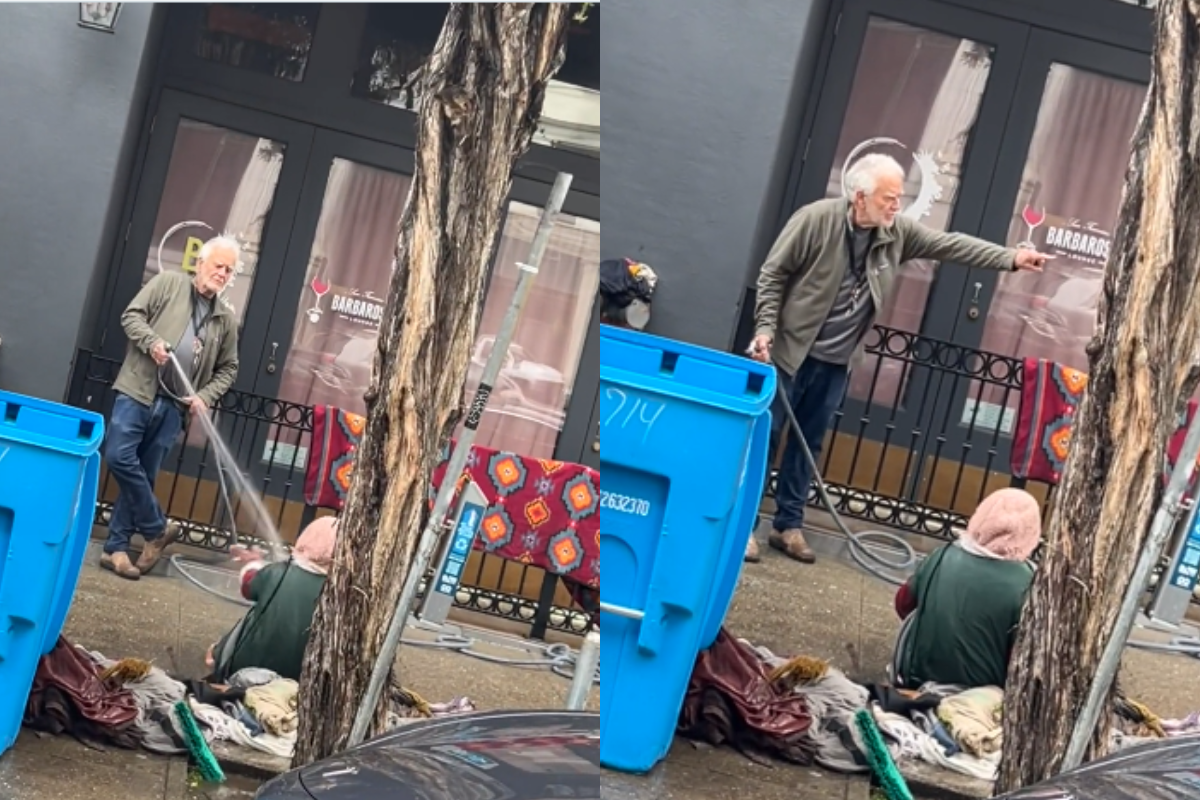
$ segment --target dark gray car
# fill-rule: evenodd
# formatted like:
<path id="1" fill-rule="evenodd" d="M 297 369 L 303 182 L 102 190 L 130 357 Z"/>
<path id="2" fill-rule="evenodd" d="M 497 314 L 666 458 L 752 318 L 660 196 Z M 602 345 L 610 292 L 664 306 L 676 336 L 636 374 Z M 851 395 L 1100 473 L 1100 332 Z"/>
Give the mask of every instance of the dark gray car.
<path id="1" fill-rule="evenodd" d="M 259 800 L 513 800 L 599 799 L 600 795 L 600 730 L 598 713 L 549 711 L 479 713 L 413 723 L 322 762 L 285 774 L 263 786 L 256 796 Z"/>
<path id="2" fill-rule="evenodd" d="M 1190 736 L 1147 744 L 1098 761 L 1039 785 L 1003 796 L 1004 800 L 1200 800 L 1200 737 Z"/>

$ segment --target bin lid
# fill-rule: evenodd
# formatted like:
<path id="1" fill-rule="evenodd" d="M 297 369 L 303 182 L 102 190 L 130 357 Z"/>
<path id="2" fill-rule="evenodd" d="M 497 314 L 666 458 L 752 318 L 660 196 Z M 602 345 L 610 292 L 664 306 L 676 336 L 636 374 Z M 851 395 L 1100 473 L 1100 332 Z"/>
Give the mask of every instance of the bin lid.
<path id="1" fill-rule="evenodd" d="M 693 400 L 751 416 L 756 416 L 769 409 L 776 391 L 775 367 L 745 357 L 624 328 L 601 325 L 601 382 L 628 385 L 683 399 Z"/>
<path id="2" fill-rule="evenodd" d="M 0 390 L 0 448 L 5 442 L 35 446 L 86 458 L 98 451 L 104 437 L 104 418 L 96 412 Z"/>

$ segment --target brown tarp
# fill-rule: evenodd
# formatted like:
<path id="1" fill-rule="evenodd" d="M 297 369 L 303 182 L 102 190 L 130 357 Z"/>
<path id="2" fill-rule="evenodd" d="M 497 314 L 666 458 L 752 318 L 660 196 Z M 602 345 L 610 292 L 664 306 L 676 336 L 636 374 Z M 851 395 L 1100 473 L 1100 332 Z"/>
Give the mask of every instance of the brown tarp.
<path id="1" fill-rule="evenodd" d="M 732 637 L 722 628 L 714 645 L 699 655 L 691 677 L 677 731 L 682 735 L 718 746 L 727 744 L 747 753 L 759 753 L 806 765 L 813 763 L 814 751 L 808 732 L 813 721 L 802 696 L 773 686 L 768 679 L 766 667 L 752 650 Z"/>
<path id="2" fill-rule="evenodd" d="M 138 718 L 139 708 L 133 695 L 127 690 L 110 687 L 101 681 L 96 664 L 61 636 L 55 648 L 40 660 L 25 712 L 24 725 L 57 735 L 65 733 L 87 741 L 104 741 L 121 747 L 136 748 L 139 742 L 129 729 Z"/>

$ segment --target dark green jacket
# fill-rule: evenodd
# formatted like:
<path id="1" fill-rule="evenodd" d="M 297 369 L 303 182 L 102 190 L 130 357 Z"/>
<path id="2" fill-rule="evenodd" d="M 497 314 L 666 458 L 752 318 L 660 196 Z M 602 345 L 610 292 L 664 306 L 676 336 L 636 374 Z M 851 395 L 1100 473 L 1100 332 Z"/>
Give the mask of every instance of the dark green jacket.
<path id="1" fill-rule="evenodd" d="M 267 565 L 250 580 L 248 596 L 255 604 L 235 627 L 214 649 L 218 662 L 215 674 L 222 681 L 240 670 L 253 667 L 271 670 L 284 678 L 299 681 L 313 619 L 326 577 L 303 570 L 292 561 Z"/>
<path id="2" fill-rule="evenodd" d="M 162 340 L 173 346 L 178 342 L 189 325 L 192 306 L 192 276 L 182 272 L 163 272 L 151 279 L 133 299 L 120 319 L 128 340 L 125 359 L 114 385 L 115 390 L 145 405 L 152 404 L 158 392 L 159 367 L 148 353 L 157 341 Z M 232 386 L 238 373 L 238 323 L 231 307 L 218 297 L 213 305 L 213 314 L 207 325 L 205 345 L 201 352 L 195 383 L 197 394 L 212 408 Z"/>
<path id="3" fill-rule="evenodd" d="M 971 554 L 955 544 L 944 546 L 926 559 L 908 584 L 917 605 L 901 656 L 906 686 L 915 687 L 928 681 L 972 687 L 1005 685 L 1009 661 L 1026 596 L 1034 574 L 1028 563 L 997 560 Z"/>
<path id="4" fill-rule="evenodd" d="M 771 249 L 758 278 L 754 333 L 773 338 L 772 354 L 776 363 L 788 374 L 794 374 L 809 353 L 834 304 L 849 258 L 846 233 L 851 204 L 846 198 L 834 198 L 814 202 L 798 210 L 788 222 Z M 928 228 L 904 216 L 897 216 L 892 227 L 877 230 L 866 260 L 868 282 L 876 312 L 887 304 L 894 290 L 898 269 L 907 261 L 922 259 L 953 262 L 976 268 L 1009 271 L 1015 269 L 1015 251 L 960 233 L 942 233 Z M 850 362 L 852 369 L 862 358 L 862 342 Z"/>

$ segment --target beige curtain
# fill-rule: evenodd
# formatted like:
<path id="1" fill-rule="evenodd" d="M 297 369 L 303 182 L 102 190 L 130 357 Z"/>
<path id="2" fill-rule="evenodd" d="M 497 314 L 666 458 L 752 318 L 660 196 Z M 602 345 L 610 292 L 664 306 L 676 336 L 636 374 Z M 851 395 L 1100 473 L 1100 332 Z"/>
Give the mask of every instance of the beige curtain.
<path id="1" fill-rule="evenodd" d="M 1050 69 L 1007 240 L 1010 246 L 1029 241 L 1055 256 L 1042 273 L 1002 274 L 986 320 L 981 349 L 1020 358 L 1045 358 L 1079 369 L 1087 369 L 1085 347 L 1093 335 L 1107 249 L 1117 219 L 1132 139 L 1145 97 L 1146 86 L 1057 64 Z M 1007 404 L 1012 415 L 1019 401 L 1016 393 L 989 386 L 981 396 L 986 403 Z"/>
<path id="2" fill-rule="evenodd" d="M 855 147 L 871 138 L 886 137 L 901 142 L 902 148 L 882 143 L 866 151 L 888 153 L 910 168 L 906 185 L 906 207 L 918 199 L 923 181 L 930 190 L 934 180 L 941 191 L 921 223 L 942 231 L 948 227 L 958 194 L 962 158 L 990 71 L 990 50 L 976 43 L 876 17 L 868 25 L 828 187 L 828 196 L 841 196 L 843 171 Z M 908 263 L 897 278 L 895 295 L 877 317 L 877 324 L 919 333 L 935 273 L 932 262 Z M 850 380 L 849 394 L 856 399 L 866 399 L 874 383 L 873 400 L 888 405 L 899 404 L 906 374 L 904 365 L 896 360 L 868 357 Z M 924 174 L 916 159 L 918 154 L 930 155 L 937 174 Z"/>
<path id="3" fill-rule="evenodd" d="M 564 421 L 598 286 L 600 226 L 596 221 L 563 215 L 557 220 L 535 282 L 477 434 L 477 444 L 537 458 L 552 458 Z M 494 339 L 515 292 L 519 263 L 526 260 L 540 216 L 540 208 L 512 202 L 498 252 L 467 381 L 467 398 L 477 387 Z"/>
<path id="4" fill-rule="evenodd" d="M 378 334 L 379 316 L 386 301 L 391 276 L 398 222 L 405 207 L 411 181 L 408 176 L 336 158 L 332 165 L 296 315 L 279 394 L 282 399 L 306 405 L 330 404 L 359 414 L 365 413 L 364 395 L 369 385 Z"/>

